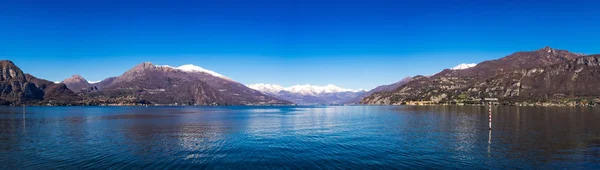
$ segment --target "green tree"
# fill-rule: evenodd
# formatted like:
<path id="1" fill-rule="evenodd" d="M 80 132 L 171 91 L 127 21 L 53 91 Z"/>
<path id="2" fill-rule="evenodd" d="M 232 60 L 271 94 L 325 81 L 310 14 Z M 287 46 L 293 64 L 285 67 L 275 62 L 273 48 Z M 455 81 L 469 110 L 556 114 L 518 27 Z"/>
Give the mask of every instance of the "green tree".
<path id="1" fill-rule="evenodd" d="M 459 95 L 458 94 L 458 99 L 461 100 L 466 100 L 468 97 L 468 95 L 463 93 Z"/>

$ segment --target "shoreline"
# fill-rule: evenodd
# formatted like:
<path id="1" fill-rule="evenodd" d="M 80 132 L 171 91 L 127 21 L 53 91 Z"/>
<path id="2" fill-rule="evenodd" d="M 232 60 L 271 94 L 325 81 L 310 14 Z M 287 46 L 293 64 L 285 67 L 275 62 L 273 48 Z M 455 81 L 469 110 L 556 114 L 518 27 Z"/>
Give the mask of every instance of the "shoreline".
<path id="1" fill-rule="evenodd" d="M 489 107 L 486 105 L 450 105 L 438 104 L 416 105 L 387 105 L 365 104 L 359 104 L 337 105 L 146 105 L 130 105 L 112 104 L 110 105 L 0 105 L 0 107 L 338 107 L 343 106 L 341 107 L 364 106 L 379 106 L 383 107 L 388 106 L 407 106 L 428 107 L 433 106 L 437 107 L 441 106 L 464 107 Z M 497 107 L 557 107 L 564 108 L 568 107 L 577 108 L 593 108 L 600 107 L 597 105 L 491 105 Z"/>

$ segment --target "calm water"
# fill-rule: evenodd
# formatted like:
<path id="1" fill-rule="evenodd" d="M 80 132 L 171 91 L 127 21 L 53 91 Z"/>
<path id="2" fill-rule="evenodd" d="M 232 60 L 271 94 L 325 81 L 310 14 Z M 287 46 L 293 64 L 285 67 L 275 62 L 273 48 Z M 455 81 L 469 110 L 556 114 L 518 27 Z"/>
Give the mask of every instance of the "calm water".
<path id="1" fill-rule="evenodd" d="M 488 131 L 487 109 L 483 107 L 414 107 L 348 106 L 341 107 L 147 107 L 28 107 L 26 116 L 22 114 L 22 108 L 0 107 L 0 169 L 24 168 L 33 169 L 92 169 L 96 168 L 127 169 L 190 169 L 194 168 L 225 169 L 285 168 L 298 169 L 331 168 L 350 169 L 445 168 L 480 168 L 501 169 L 510 168 L 573 169 L 577 168 L 600 169 L 600 110 L 596 108 L 572 108 L 496 107 L 493 112 L 494 130 Z"/>

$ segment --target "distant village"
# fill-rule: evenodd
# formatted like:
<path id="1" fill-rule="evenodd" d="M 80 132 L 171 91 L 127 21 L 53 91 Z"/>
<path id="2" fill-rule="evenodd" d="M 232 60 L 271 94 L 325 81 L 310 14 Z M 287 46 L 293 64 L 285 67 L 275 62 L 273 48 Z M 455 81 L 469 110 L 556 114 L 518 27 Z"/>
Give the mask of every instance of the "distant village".
<path id="1" fill-rule="evenodd" d="M 520 106 L 578 106 L 591 107 L 600 106 L 600 98 L 591 99 L 565 100 L 560 101 L 540 102 L 524 102 L 502 101 L 497 98 L 481 98 L 479 99 L 473 98 L 465 100 L 455 100 L 448 102 L 435 102 L 430 100 L 408 101 L 401 102 L 399 105 L 456 105 L 461 106 L 465 105 L 478 106 L 483 106 L 491 104 L 491 105 Z"/>

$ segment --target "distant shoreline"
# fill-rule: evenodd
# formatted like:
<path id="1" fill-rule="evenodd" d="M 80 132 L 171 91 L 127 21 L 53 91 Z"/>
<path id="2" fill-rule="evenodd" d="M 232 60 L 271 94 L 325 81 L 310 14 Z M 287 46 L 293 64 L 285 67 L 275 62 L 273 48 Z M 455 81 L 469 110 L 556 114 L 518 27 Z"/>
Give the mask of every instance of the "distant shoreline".
<path id="1" fill-rule="evenodd" d="M 0 107 L 53 107 L 317 107 L 354 106 L 382 106 L 380 107 L 389 106 L 414 106 L 418 107 L 441 106 L 464 107 L 489 107 L 486 105 L 447 105 L 439 104 L 417 105 L 383 105 L 367 104 L 363 105 L 359 104 L 355 104 L 351 105 L 150 105 L 146 106 L 142 105 L 22 105 L 18 106 L 4 105 L 0 105 Z M 596 105 L 492 105 L 495 107 L 567 107 L 582 108 L 586 107 L 591 108 L 599 107 Z"/>

